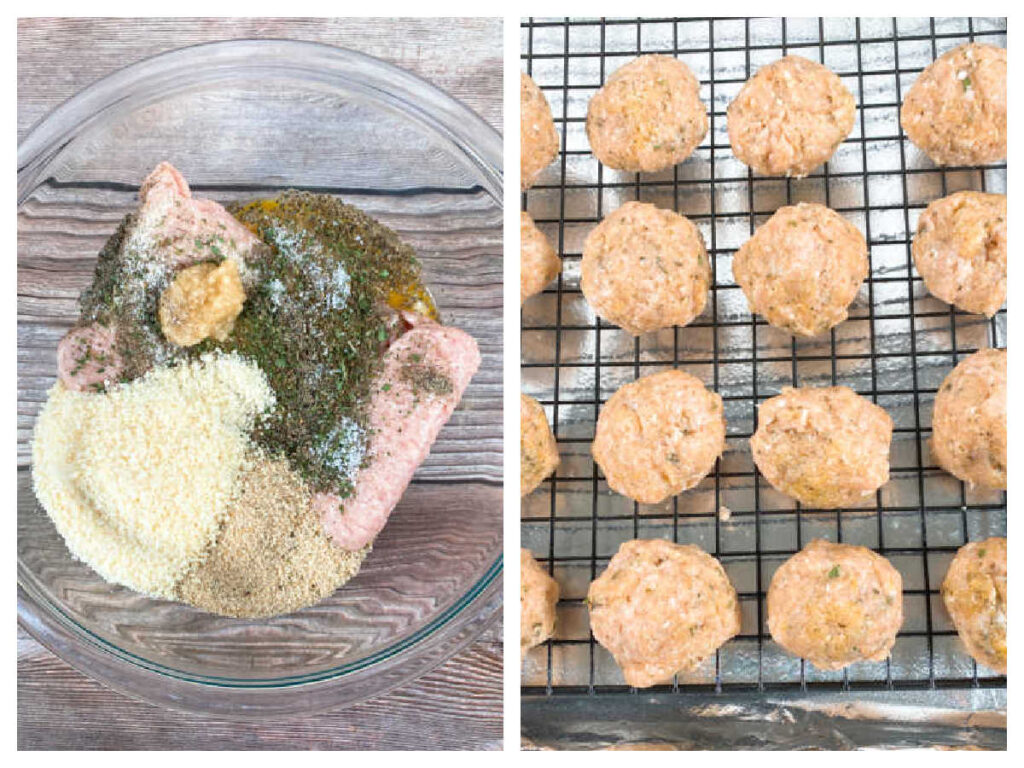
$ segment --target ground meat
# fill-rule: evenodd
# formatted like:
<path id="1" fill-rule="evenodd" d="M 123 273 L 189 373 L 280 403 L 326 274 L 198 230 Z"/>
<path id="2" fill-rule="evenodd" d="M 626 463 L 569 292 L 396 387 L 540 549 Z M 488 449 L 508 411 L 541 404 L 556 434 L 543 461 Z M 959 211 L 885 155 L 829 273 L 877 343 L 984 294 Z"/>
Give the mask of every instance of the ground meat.
<path id="1" fill-rule="evenodd" d="M 264 253 L 265 247 L 258 238 L 234 218 L 218 203 L 212 200 L 193 197 L 190 188 L 181 173 L 167 162 L 163 162 L 143 181 L 140 190 L 141 205 L 137 215 L 136 228 L 132 236 L 154 250 L 153 257 L 161 259 L 176 269 L 205 260 L 227 258 L 235 261 L 244 269 L 245 260 Z"/>
<path id="2" fill-rule="evenodd" d="M 832 543 L 819 539 L 811 542 L 781 565 L 774 574 L 767 595 L 768 626 L 773 639 L 789 652 L 806 659 L 820 669 L 836 670 L 858 661 L 882 661 L 889 655 L 903 620 L 901 575 L 885 558 L 864 547 Z"/>
<path id="3" fill-rule="evenodd" d="M 698 229 L 686 218 L 672 211 L 660 209 L 648 203 L 628 202 L 606 217 L 586 238 L 581 265 L 581 289 L 596 314 L 636 336 L 651 331 L 675 325 L 686 325 L 702 312 L 707 302 L 711 271 L 703 239 Z"/>
<path id="4" fill-rule="evenodd" d="M 521 548 L 521 653 L 525 654 L 530 649 L 544 642 L 553 635 L 556 618 L 556 606 L 559 595 L 559 588 L 557 583 L 537 562 L 528 550 Z"/>
<path id="5" fill-rule="evenodd" d="M 782 207 L 736 252 L 733 262 L 733 272 L 754 313 L 762 315 L 773 325 L 796 335 L 813 336 L 823 333 L 846 319 L 848 310 L 869 270 L 866 241 L 859 230 L 836 212 L 820 204 L 800 203 L 795 206 Z"/>
<path id="6" fill-rule="evenodd" d="M 974 165 L 996 162 L 1007 156 L 1007 62 L 1005 49 L 985 44 L 965 43 L 942 55 L 921 73 L 905 96 L 900 115 L 902 126 L 909 139 L 939 165 Z"/>
<path id="7" fill-rule="evenodd" d="M 555 470 L 559 463 L 558 447 L 542 406 L 534 399 L 521 393 L 521 496 L 526 496 L 539 486 L 541 482 Z"/>
<path id="8" fill-rule="evenodd" d="M 941 590 L 944 603 L 968 652 L 981 664 L 1005 675 L 1007 670 L 1007 538 L 993 537 L 983 541 L 969 543 L 960 548 L 948 569 Z"/>
<path id="9" fill-rule="evenodd" d="M 670 167 L 685 160 L 702 141 L 708 130 L 708 120 L 705 107 L 699 96 L 699 83 L 687 66 L 673 57 L 662 55 L 644 55 L 615 71 L 589 102 L 586 127 L 590 146 L 595 156 L 608 167 L 621 170 L 653 172 Z"/>
<path id="10" fill-rule="evenodd" d="M 611 489 L 642 503 L 657 503 L 694 486 L 711 471 L 725 447 L 725 423 L 722 399 L 718 394 L 707 389 L 699 379 L 682 371 L 671 370 L 646 376 L 622 387 L 609 399 L 600 412 L 592 452 Z"/>
<path id="11" fill-rule="evenodd" d="M 727 110 L 727 125 L 731 145 L 736 157 L 760 174 L 801 177 L 828 160 L 854 127 L 855 99 L 834 73 L 822 65 L 798 56 L 788 56 L 760 69 L 742 88 Z"/>
<path id="12" fill-rule="evenodd" d="M 403 315 L 412 326 L 387 349 L 371 401 L 367 428 L 370 435 L 366 461 L 356 477 L 354 493 L 346 500 L 332 493 L 316 492 L 311 503 L 321 516 L 324 527 L 333 541 L 343 549 L 355 551 L 369 544 L 380 531 L 404 493 L 415 471 L 425 459 L 438 434 L 453 412 L 480 363 L 480 354 L 473 338 L 461 330 L 437 324 L 423 317 L 404 311 Z"/>
<path id="13" fill-rule="evenodd" d="M 99 391 L 120 380 L 123 370 L 123 362 L 116 345 L 116 330 L 99 322 L 75 327 L 64 336 L 58 345 L 57 354 L 59 379 L 64 386 L 73 391 Z"/>
<path id="14" fill-rule="evenodd" d="M 596 640 L 614 655 L 628 684 L 638 687 L 647 687 L 670 680 L 677 673 L 692 669 L 740 631 L 741 617 L 737 594 L 721 564 L 697 546 L 676 544 L 661 540 L 634 540 L 623 543 L 602 575 L 590 585 L 588 596 L 591 629 Z"/>
<path id="15" fill-rule="evenodd" d="M 893 422 L 884 410 L 845 386 L 824 388 L 785 388 L 780 395 L 767 399 L 758 410 L 758 429 L 750 440 L 753 459 L 758 469 L 773 487 L 812 508 L 827 509 L 856 506 L 868 501 L 877 489 L 887 482 L 889 475 L 889 454 Z"/>
<path id="16" fill-rule="evenodd" d="M 525 73 L 521 73 L 521 191 L 531 188 L 539 175 L 557 157 L 559 146 L 559 138 L 553 121 L 550 107 L 543 93 L 531 77 Z"/>
<path id="17" fill-rule="evenodd" d="M 936 396 L 932 419 L 931 455 L 942 468 L 972 486 L 1000 489 L 1007 489 L 1007 354 L 1005 349 L 983 349 L 962 360 L 944 380 Z"/>
<path id="18" fill-rule="evenodd" d="M 251 288 L 256 278 L 253 267 L 265 259 L 270 249 L 215 201 L 194 197 L 181 174 L 167 162 L 159 164 L 141 184 L 139 208 L 125 218 L 99 254 L 93 282 L 81 297 L 82 314 L 79 326 L 70 333 L 77 334 L 86 326 L 101 326 L 114 335 L 114 351 L 117 356 L 117 380 L 128 381 L 138 378 L 156 365 L 169 364 L 182 360 L 181 349 L 167 340 L 156 320 L 160 295 L 183 269 L 202 263 L 232 262 L 238 270 L 238 277 L 245 290 Z M 62 370 L 67 362 L 66 358 L 59 363 Z M 70 379 L 65 369 L 61 379 Z M 95 335 L 86 330 L 85 337 Z"/>
<path id="19" fill-rule="evenodd" d="M 521 212 L 521 303 L 539 292 L 556 277 L 561 269 L 561 261 L 545 235 L 537 228 L 531 216 L 525 212 Z"/>
<path id="20" fill-rule="evenodd" d="M 912 245 L 915 265 L 930 293 L 943 301 L 953 304 L 964 311 L 992 316 L 999 310 L 1006 298 L 1007 262 L 1007 218 L 1006 195 L 970 191 L 961 191 L 932 202 L 921 215 Z"/>

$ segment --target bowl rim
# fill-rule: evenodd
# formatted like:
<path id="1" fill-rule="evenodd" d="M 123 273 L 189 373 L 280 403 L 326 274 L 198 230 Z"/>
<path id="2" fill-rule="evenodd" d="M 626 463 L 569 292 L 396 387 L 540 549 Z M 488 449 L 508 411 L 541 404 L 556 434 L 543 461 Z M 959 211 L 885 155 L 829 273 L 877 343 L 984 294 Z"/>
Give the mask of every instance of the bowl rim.
<path id="1" fill-rule="evenodd" d="M 183 672 L 126 651 L 75 622 L 38 587 L 19 559 L 18 568 L 18 623 L 46 648 L 90 678 L 132 697 L 170 708 L 243 720 L 304 714 L 345 706 L 386 692 L 417 678 L 459 652 L 492 624 L 502 608 L 501 576 L 503 560 L 500 552 L 473 586 L 425 625 L 399 641 L 358 661 L 310 674 L 275 678 L 234 678 Z M 40 174 L 72 135 L 117 110 L 130 110 L 144 104 L 147 96 L 131 93 L 138 79 L 164 81 L 169 89 L 152 88 L 162 98 L 200 83 L 227 79 L 233 71 L 251 73 L 265 69 L 352 89 L 432 131 L 477 169 L 483 189 L 502 206 L 502 136 L 467 106 L 420 77 L 368 54 L 325 44 L 281 38 L 231 40 L 201 43 L 158 53 L 118 69 L 92 83 L 51 110 L 29 129 L 18 145 L 18 207 L 41 182 Z M 194 75 L 192 81 L 182 77 L 184 70 Z"/>

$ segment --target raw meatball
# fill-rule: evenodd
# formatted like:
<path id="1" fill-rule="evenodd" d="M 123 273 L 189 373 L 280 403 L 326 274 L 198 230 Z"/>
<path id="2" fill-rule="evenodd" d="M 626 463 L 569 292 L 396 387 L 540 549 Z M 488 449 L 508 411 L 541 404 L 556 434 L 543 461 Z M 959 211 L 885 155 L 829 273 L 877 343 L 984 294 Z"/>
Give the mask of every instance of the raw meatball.
<path id="1" fill-rule="evenodd" d="M 733 263 L 734 277 L 746 296 L 752 311 L 765 317 L 770 324 L 796 335 L 813 336 L 823 333 L 847 318 L 848 310 L 869 270 L 866 241 L 859 230 L 837 213 L 820 204 L 800 203 L 795 206 L 782 207 L 736 252 Z"/>
<path id="2" fill-rule="evenodd" d="M 810 507 L 822 509 L 855 506 L 867 501 L 876 490 L 887 482 L 889 474 L 889 454 L 893 422 L 884 410 L 845 386 L 824 388 L 784 388 L 781 394 L 765 401 L 758 410 L 759 426 L 750 441 L 754 461 L 759 470 L 773 487 Z"/>
<path id="3" fill-rule="evenodd" d="M 768 625 L 773 639 L 789 652 L 806 659 L 820 669 L 835 670 L 859 661 L 882 661 L 889 655 L 903 620 L 901 576 L 888 560 L 865 547 L 832 543 L 819 539 L 811 542 L 777 569 L 772 579 L 767 596 Z"/>
<path id="4" fill-rule="evenodd" d="M 959 549 L 946 574 L 941 590 L 944 603 L 970 655 L 983 665 L 1004 674 L 1007 670 L 1007 538 L 993 537 L 981 542 L 969 543 Z"/>
<path id="5" fill-rule="evenodd" d="M 525 212 L 521 212 L 521 302 L 538 293 L 557 276 L 561 268 L 561 261 L 545 235 L 537 228 L 531 216 Z"/>
<path id="6" fill-rule="evenodd" d="M 1007 358 L 1005 349 L 985 349 L 972 354 L 959 363 L 943 382 L 935 398 L 932 421 L 931 455 L 941 467 L 969 485 L 998 489 L 1007 489 Z"/>
<path id="7" fill-rule="evenodd" d="M 605 218 L 586 238 L 581 265 L 581 289 L 594 311 L 603 318 L 635 336 L 662 328 L 687 324 L 703 311 L 707 301 L 711 272 L 703 239 L 698 229 L 684 216 L 646 203 L 628 202 Z"/>
<path id="8" fill-rule="evenodd" d="M 592 452 L 611 489 L 642 503 L 657 503 L 694 486 L 711 471 L 725 447 L 725 422 L 722 398 L 708 389 L 695 377 L 677 369 L 645 376 L 620 388 L 607 402 L 600 412 Z"/>
<path id="9" fill-rule="evenodd" d="M 921 215 L 912 245 L 912 251 L 916 267 L 931 294 L 968 312 L 994 316 L 1006 299 L 1007 261 L 1007 209 L 1006 195 L 964 191 L 933 201 Z"/>
<path id="10" fill-rule="evenodd" d="M 540 483 L 556 469 L 559 463 L 558 447 L 542 406 L 533 398 L 521 393 L 521 496 L 525 496 L 538 487 Z"/>
<path id="11" fill-rule="evenodd" d="M 554 124 L 550 107 L 543 93 L 531 77 L 525 73 L 521 73 L 521 191 L 531 188 L 539 175 L 557 156 L 559 148 L 559 138 Z"/>
<path id="12" fill-rule="evenodd" d="M 553 635 L 556 616 L 556 606 L 559 595 L 559 588 L 557 583 L 537 562 L 528 550 L 521 548 L 521 653 L 525 654 L 530 649 L 549 639 Z"/>
<path id="13" fill-rule="evenodd" d="M 909 139 L 939 165 L 972 165 L 996 162 L 1007 156 L 1007 62 L 1005 49 L 985 44 L 969 43 L 959 46 L 941 56 L 922 72 L 906 95 L 901 111 L 901 124 Z"/>
<path id="14" fill-rule="evenodd" d="M 644 55 L 615 71 L 589 102 L 586 127 L 590 146 L 595 156 L 608 167 L 628 171 L 656 171 L 668 168 L 686 159 L 702 141 L 708 130 L 708 120 L 705 107 L 699 96 L 699 83 L 690 70 L 683 62 L 666 55 Z"/>
<path id="15" fill-rule="evenodd" d="M 727 110 L 727 125 L 731 146 L 736 157 L 760 174 L 805 177 L 811 170 L 827 161 L 854 127 L 855 99 L 836 74 L 823 65 L 798 56 L 788 56 L 760 69 L 742 88 Z"/>
<path id="16" fill-rule="evenodd" d="M 628 684 L 637 687 L 647 687 L 670 680 L 676 673 L 692 669 L 740 631 L 741 621 L 740 608 L 736 592 L 721 564 L 696 545 L 680 545 L 661 540 L 634 540 L 623 543 L 603 574 L 591 584 L 588 595 L 591 629 L 598 642 L 613 654 Z"/>

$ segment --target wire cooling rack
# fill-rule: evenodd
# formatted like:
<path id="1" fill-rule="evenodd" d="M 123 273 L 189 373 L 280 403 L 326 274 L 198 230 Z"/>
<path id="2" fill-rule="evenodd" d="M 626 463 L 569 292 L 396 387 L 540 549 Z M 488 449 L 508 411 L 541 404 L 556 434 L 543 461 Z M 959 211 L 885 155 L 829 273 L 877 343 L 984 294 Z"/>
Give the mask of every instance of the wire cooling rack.
<path id="1" fill-rule="evenodd" d="M 521 25 L 521 65 L 545 92 L 562 138 L 562 152 L 521 201 L 563 257 L 560 279 L 522 308 L 522 387 L 544 405 L 558 440 L 562 463 L 555 475 L 522 502 L 522 541 L 561 584 L 556 637 L 528 654 L 521 675 L 525 696 L 630 692 L 612 658 L 591 636 L 583 597 L 623 540 L 659 537 L 699 545 L 721 560 L 741 598 L 742 631 L 703 666 L 654 691 L 888 690 L 1005 687 L 1006 679 L 974 663 L 957 639 L 938 590 L 952 556 L 965 541 L 1006 533 L 1006 493 L 969 489 L 936 467 L 929 455 L 931 408 L 936 389 L 958 360 L 981 347 L 1006 345 L 1005 313 L 990 319 L 964 314 L 929 296 L 912 266 L 910 244 L 918 216 L 930 201 L 960 189 L 1006 192 L 1006 165 L 938 169 L 904 137 L 899 124 L 899 104 L 919 72 L 939 55 L 968 39 L 1006 47 L 1006 19 L 527 19 Z M 825 512 L 805 509 L 769 487 L 753 466 L 747 441 L 756 427 L 756 406 L 785 386 L 846 384 L 886 409 L 895 422 L 890 479 L 868 509 Z M 841 671 L 823 672 L 779 649 L 766 629 L 765 593 L 775 567 L 815 537 L 868 546 L 887 557 L 903 576 L 905 621 L 889 661 L 857 663 Z M 584 237 L 604 216 L 634 198 L 678 211 L 699 225 L 713 260 L 713 283 L 706 311 L 690 325 L 634 338 L 595 317 L 579 290 L 579 263 Z M 639 505 L 610 491 L 589 453 L 599 408 L 616 389 L 639 376 L 675 367 L 696 375 L 724 398 L 728 428 L 727 450 L 702 484 L 660 505 Z M 858 225 L 870 245 L 871 272 L 846 321 L 817 340 L 794 339 L 752 316 L 731 272 L 732 254 L 778 207 L 801 201 L 824 203 Z M 725 126 L 726 106 L 757 68 L 790 53 L 822 62 L 836 72 L 858 100 L 855 128 L 828 164 L 800 180 L 756 176 L 732 155 Z M 686 162 L 658 174 L 635 174 L 604 168 L 590 152 L 585 132 L 586 103 L 611 72 L 645 52 L 675 55 L 698 76 L 711 124 L 705 141 Z"/>

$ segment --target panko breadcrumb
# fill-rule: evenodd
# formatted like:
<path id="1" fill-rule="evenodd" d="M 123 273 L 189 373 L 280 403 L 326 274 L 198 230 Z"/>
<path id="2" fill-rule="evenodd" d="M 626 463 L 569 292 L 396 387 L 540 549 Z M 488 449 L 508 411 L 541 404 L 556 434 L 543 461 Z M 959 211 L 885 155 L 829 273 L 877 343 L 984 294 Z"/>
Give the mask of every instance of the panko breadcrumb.
<path id="1" fill-rule="evenodd" d="M 175 367 L 158 368 L 141 378 L 102 394 L 69 391 L 59 382 L 52 390 L 36 424 L 33 446 L 33 478 L 37 497 L 49 514 L 73 555 L 89 564 L 103 578 L 151 596 L 173 599 L 174 585 L 211 547 L 238 488 L 237 480 L 248 461 L 249 432 L 256 416 L 272 406 L 275 398 L 262 371 L 253 363 L 233 355 L 209 355 Z"/>
<path id="2" fill-rule="evenodd" d="M 285 460 L 254 456 L 238 480 L 239 492 L 229 506 L 216 542 L 207 556 L 190 570 L 175 588 L 176 598 L 197 608 L 221 615 L 250 618 L 274 616 L 293 612 L 320 601 L 355 576 L 369 550 L 347 551 L 331 544 L 310 502 L 311 490 Z"/>

